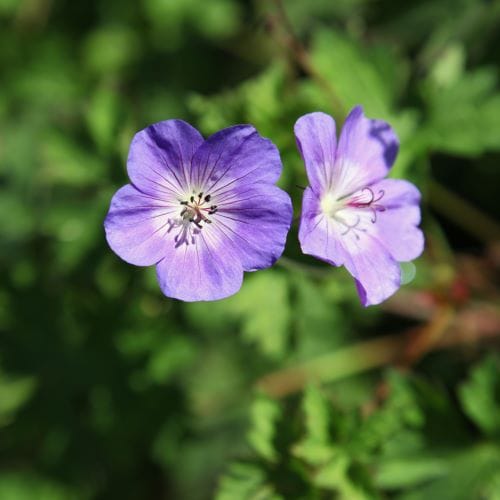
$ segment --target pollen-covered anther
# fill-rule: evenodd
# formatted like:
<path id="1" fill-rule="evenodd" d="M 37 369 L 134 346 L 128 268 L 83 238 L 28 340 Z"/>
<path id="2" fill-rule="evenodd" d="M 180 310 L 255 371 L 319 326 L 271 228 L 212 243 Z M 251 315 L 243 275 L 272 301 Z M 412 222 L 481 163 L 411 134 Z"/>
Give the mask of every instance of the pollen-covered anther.
<path id="1" fill-rule="evenodd" d="M 212 220 L 207 217 L 207 215 L 214 215 L 217 211 L 217 205 L 207 205 L 211 199 L 210 193 L 204 196 L 204 192 L 200 192 L 195 196 L 194 194 L 189 197 L 189 200 L 181 200 L 180 203 L 184 207 L 180 213 L 181 220 L 194 224 L 198 229 L 202 229 L 203 227 L 202 223 L 211 224 Z"/>

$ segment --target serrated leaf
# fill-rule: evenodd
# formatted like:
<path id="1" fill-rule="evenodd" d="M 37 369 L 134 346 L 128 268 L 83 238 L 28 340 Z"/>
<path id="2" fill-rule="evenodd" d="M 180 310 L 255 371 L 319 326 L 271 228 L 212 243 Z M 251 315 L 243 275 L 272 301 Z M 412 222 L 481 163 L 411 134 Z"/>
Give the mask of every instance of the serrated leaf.
<path id="1" fill-rule="evenodd" d="M 466 500 L 486 498 L 483 494 L 491 484 L 491 480 L 500 468 L 500 449 L 492 445 L 482 445 L 474 448 L 470 448 L 449 458 L 448 463 L 449 473 L 419 488 L 395 497 L 401 500 L 426 500 L 430 499 L 449 500 Z"/>
<path id="2" fill-rule="evenodd" d="M 284 274 L 272 270 L 268 270 L 246 276 L 241 290 L 232 297 L 213 303 L 204 303 L 190 304 L 185 307 L 196 323 L 200 317 L 204 323 L 213 322 L 215 327 L 227 323 L 229 318 L 235 320 L 241 324 L 241 331 L 243 338 L 249 342 L 254 343 L 261 352 L 272 359 L 281 359 L 286 352 L 287 344 L 290 332 L 291 308 L 288 293 L 288 279 Z"/>
<path id="3" fill-rule="evenodd" d="M 362 102 L 367 113 L 380 118 L 386 117 L 389 113 L 393 96 L 388 85 L 384 80 L 378 69 L 374 64 L 371 55 L 354 41 L 331 30 L 319 30 L 314 38 L 311 50 L 312 59 L 319 72 L 331 82 L 333 87 L 348 110 Z"/>
<path id="4" fill-rule="evenodd" d="M 228 472 L 220 479 L 215 497 L 215 500 L 282 500 L 281 496 L 276 494 L 271 486 L 266 483 L 266 477 L 264 471 L 254 464 L 234 463 L 230 468 Z"/>
<path id="5" fill-rule="evenodd" d="M 495 434 L 500 432 L 500 361 L 498 356 L 492 356 L 487 358 L 481 363 L 473 369 L 469 378 L 459 389 L 459 397 L 465 412 L 484 433 L 489 434 Z"/>
<path id="6" fill-rule="evenodd" d="M 361 453 L 368 451 L 373 452 L 380 449 L 388 449 L 402 437 L 409 433 L 417 432 L 424 423 L 425 416 L 416 399 L 416 395 L 408 377 L 401 375 L 396 372 L 389 372 L 388 376 L 389 388 L 389 398 L 385 401 L 383 406 L 368 417 L 356 434 L 352 445 Z M 404 438 L 403 445 L 408 439 Z"/>
<path id="7" fill-rule="evenodd" d="M 347 454 L 338 449 L 335 455 L 329 463 L 318 470 L 313 479 L 315 485 L 325 489 L 336 491 L 340 500 L 372 500 L 373 497 L 368 496 L 366 492 L 349 477 L 349 469 L 351 465 L 351 461 Z"/>
<path id="8" fill-rule="evenodd" d="M 394 459 L 377 461 L 375 478 L 377 486 L 386 489 L 393 489 L 406 488 L 420 484 L 440 477 L 448 473 L 449 469 L 448 461 L 442 457 L 424 456 L 416 456 L 411 458 L 399 457 Z"/>
<path id="9" fill-rule="evenodd" d="M 234 307 L 242 313 L 244 317 L 242 332 L 244 338 L 255 343 L 263 353 L 274 358 L 280 358 L 285 354 L 287 341 L 289 336 L 291 311 L 288 296 L 288 282 L 285 275 L 271 271 L 266 271 L 254 276 L 234 299 Z"/>
<path id="10" fill-rule="evenodd" d="M 279 405 L 276 401 L 264 396 L 258 396 L 256 400 L 252 404 L 250 412 L 251 416 L 251 427 L 247 435 L 248 442 L 256 452 L 260 456 L 269 461 L 275 461 L 278 455 L 273 442 L 277 429 L 277 422 L 281 415 L 281 409 Z"/>
<path id="11" fill-rule="evenodd" d="M 449 153 L 470 156 L 476 156 L 487 150 L 496 150 L 500 149 L 500 95 L 495 90 L 497 83 L 497 74 L 492 68 L 482 68 L 465 74 L 461 78 L 443 88 L 429 81 L 424 88 L 424 96 L 428 103 L 429 109 L 429 121 L 425 128 L 428 143 L 433 149 Z"/>

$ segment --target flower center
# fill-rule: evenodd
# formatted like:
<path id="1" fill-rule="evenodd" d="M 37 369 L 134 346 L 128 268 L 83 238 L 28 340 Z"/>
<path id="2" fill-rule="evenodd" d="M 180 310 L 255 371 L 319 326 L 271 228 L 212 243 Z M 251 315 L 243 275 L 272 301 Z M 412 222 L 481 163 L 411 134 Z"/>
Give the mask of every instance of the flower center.
<path id="1" fill-rule="evenodd" d="M 372 213 L 371 222 L 375 224 L 377 217 L 377 212 L 381 212 L 385 211 L 385 207 L 377 202 L 378 202 L 383 198 L 385 193 L 384 190 L 379 190 L 376 196 L 372 189 L 368 187 L 364 187 L 359 193 L 348 199 L 347 206 L 354 208 L 363 209 L 369 209 Z"/>
<path id="2" fill-rule="evenodd" d="M 328 193 L 321 199 L 320 204 L 322 211 L 345 227 L 345 231 L 341 235 L 347 234 L 350 230 L 355 230 L 355 235 L 358 240 L 360 238 L 358 232 L 366 232 L 366 227 L 362 227 L 361 223 L 366 222 L 366 218 L 355 212 L 361 211 L 367 211 L 371 212 L 370 223 L 376 223 L 377 217 L 377 212 L 382 212 L 386 210 L 385 206 L 379 203 L 384 196 L 385 192 L 380 189 L 377 194 L 369 187 L 365 187 L 360 190 L 347 196 L 337 197 L 331 192 Z M 344 210 L 346 213 L 338 213 Z M 355 209 L 348 211 L 345 209 Z"/>
<path id="3" fill-rule="evenodd" d="M 217 213 L 217 205 L 209 205 L 211 198 L 210 194 L 204 195 L 203 191 L 195 195 L 194 191 L 189 199 L 180 201 L 182 208 L 180 212 L 180 217 L 175 219 L 169 219 L 169 232 L 174 228 L 180 228 L 179 232 L 174 239 L 176 248 L 184 244 L 188 245 L 195 243 L 195 236 L 200 233 L 204 226 L 203 224 L 211 224 L 212 222 L 208 216 Z"/>
<path id="4" fill-rule="evenodd" d="M 180 214 L 182 220 L 192 223 L 201 230 L 202 228 L 201 222 L 208 224 L 212 222 L 207 216 L 217 213 L 217 205 L 208 205 L 211 199 L 211 194 L 205 195 L 201 191 L 197 196 L 193 195 L 190 196 L 189 200 L 181 201 L 180 204 L 184 206 Z"/>

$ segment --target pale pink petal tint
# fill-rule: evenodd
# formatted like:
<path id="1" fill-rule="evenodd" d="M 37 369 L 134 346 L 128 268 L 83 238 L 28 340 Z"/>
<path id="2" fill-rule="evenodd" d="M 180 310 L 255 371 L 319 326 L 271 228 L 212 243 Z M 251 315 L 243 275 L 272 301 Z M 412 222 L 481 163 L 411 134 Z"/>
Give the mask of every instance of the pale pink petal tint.
<path id="1" fill-rule="evenodd" d="M 141 266 L 156 265 L 159 284 L 165 295 L 186 301 L 217 300 L 228 296 L 240 290 L 244 271 L 253 271 L 271 266 L 282 254 L 292 218 L 292 208 L 289 196 L 275 185 L 282 169 L 279 152 L 272 142 L 261 137 L 251 125 L 238 125 L 223 130 L 204 140 L 197 130 L 182 120 L 168 120 L 150 126 L 135 135 L 130 148 L 127 167 L 131 182 L 117 191 L 113 198 L 105 223 L 107 241 L 115 253 L 129 263 Z"/>
<path id="2" fill-rule="evenodd" d="M 379 304 L 395 292 L 401 285 L 400 262 L 413 260 L 423 252 L 424 237 L 418 226 L 420 222 L 420 193 L 414 185 L 404 180 L 384 179 L 395 160 L 400 143 L 390 125 L 382 121 L 369 119 L 364 116 L 362 108 L 358 106 L 348 115 L 337 145 L 335 123 L 332 117 L 320 112 L 312 113 L 299 118 L 295 126 L 295 133 L 298 146 L 304 161 L 310 185 L 304 192 L 299 238 L 303 251 L 336 266 L 344 265 L 355 279 L 362 305 Z"/>

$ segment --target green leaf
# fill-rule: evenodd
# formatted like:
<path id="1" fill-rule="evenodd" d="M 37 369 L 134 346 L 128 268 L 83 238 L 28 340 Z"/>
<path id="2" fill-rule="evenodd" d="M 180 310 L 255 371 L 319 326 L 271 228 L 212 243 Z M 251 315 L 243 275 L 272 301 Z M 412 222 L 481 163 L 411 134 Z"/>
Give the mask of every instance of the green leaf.
<path id="1" fill-rule="evenodd" d="M 102 181 L 104 170 L 104 166 L 98 157 L 89 152 L 74 141 L 70 136 L 57 131 L 51 130 L 44 138 L 41 151 L 43 164 L 40 176 L 44 183 L 49 184 L 55 184 L 67 186 L 85 186 Z"/>
<path id="2" fill-rule="evenodd" d="M 276 494 L 271 485 L 267 484 L 265 474 L 258 466 L 252 464 L 238 463 L 234 463 L 230 468 L 228 472 L 220 479 L 215 498 L 215 500 L 282 500 L 281 496 Z"/>
<path id="3" fill-rule="evenodd" d="M 329 81 L 348 110 L 358 104 L 363 104 L 366 113 L 377 118 L 384 118 L 388 116 L 393 98 L 393 93 L 389 84 L 389 78 L 386 82 L 380 65 L 376 65 L 372 55 L 369 50 L 365 50 L 354 41 L 331 30 L 318 30 L 315 35 L 311 49 L 313 63 L 320 73 Z M 386 50 L 386 58 L 391 57 Z"/>
<path id="4" fill-rule="evenodd" d="M 81 500 L 90 498 L 89 493 L 78 492 L 69 489 L 64 486 L 46 478 L 27 473 L 14 473 L 4 472 L 0 474 L 0 498 L 8 500 Z"/>
<path id="5" fill-rule="evenodd" d="M 234 89 L 212 96 L 207 97 L 197 94 L 192 95 L 188 103 L 189 107 L 199 118 L 200 127 L 207 133 L 212 133 L 233 123 L 244 122 L 252 123 L 264 136 L 279 133 L 282 128 L 279 121 L 282 117 L 286 108 L 283 101 L 283 97 L 285 77 L 285 67 L 281 64 L 274 64 L 255 77 L 247 80 Z"/>
<path id="6" fill-rule="evenodd" d="M 406 488 L 424 483 L 447 474 L 449 470 L 449 463 L 444 457 L 424 456 L 413 456 L 408 458 L 404 457 L 400 457 L 393 459 L 383 460 L 376 460 L 376 469 L 375 480 L 378 487 L 386 489 L 395 489 Z"/>
<path id="7" fill-rule="evenodd" d="M 422 89 L 429 108 L 429 121 L 425 127 L 426 140 L 432 149 L 449 153 L 467 156 L 476 156 L 487 150 L 500 150 L 500 144 L 498 138 L 500 134 L 500 93 L 494 91 L 497 85 L 497 75 L 495 70 L 491 68 L 481 68 L 462 75 L 459 79 L 453 80 L 444 86 L 436 84 L 432 79 L 428 80 Z"/>
<path id="8" fill-rule="evenodd" d="M 393 454 L 405 449 L 407 445 L 413 446 L 419 443 L 419 430 L 425 422 L 425 416 L 418 403 L 414 389 L 409 378 L 394 371 L 388 372 L 389 396 L 382 407 L 373 413 L 365 420 L 355 436 L 351 445 L 356 452 L 363 454 L 368 451 L 372 453 L 381 451 Z"/>
<path id="9" fill-rule="evenodd" d="M 90 34 L 85 41 L 84 48 L 84 59 L 87 66 L 90 71 L 98 74 L 107 75 L 121 71 L 137 60 L 141 52 L 141 41 L 137 32 L 125 26 L 117 25 L 112 25 L 96 29 Z"/>
<path id="10" fill-rule="evenodd" d="M 92 96 L 88 105 L 85 116 L 89 130 L 97 146 L 103 151 L 109 151 L 116 139 L 116 132 L 119 118 L 120 104 L 117 90 L 106 87 L 99 87 Z"/>
<path id="11" fill-rule="evenodd" d="M 296 332 L 295 346 L 295 352 L 297 356 L 304 359 L 319 355 L 339 347 L 345 339 L 347 328 L 346 322 L 339 305 L 329 298 L 325 291 L 323 283 L 316 283 L 302 273 L 292 275 L 293 282 L 294 310 L 293 320 Z"/>
<path id="12" fill-rule="evenodd" d="M 232 300 L 234 310 L 243 316 L 242 334 L 245 339 L 251 342 L 255 342 L 262 352 L 272 358 L 280 358 L 285 354 L 290 331 L 290 322 L 291 310 L 288 295 L 288 281 L 284 274 L 269 270 L 265 272 L 261 272 L 246 280 L 246 284 L 238 294 Z"/>
<path id="13" fill-rule="evenodd" d="M 350 478 L 349 471 L 351 465 L 351 461 L 347 454 L 338 449 L 335 455 L 330 462 L 319 470 L 313 479 L 314 484 L 322 488 L 338 492 L 338 498 L 342 500 L 372 500 L 374 496 L 369 496 L 363 489 Z"/>
<path id="14" fill-rule="evenodd" d="M 0 372 L 0 427 L 9 424 L 17 411 L 30 399 L 34 392 L 36 387 L 36 381 L 34 377 L 13 377 Z M 1 494 L 0 498 L 4 498 Z"/>
<path id="15" fill-rule="evenodd" d="M 494 355 L 485 359 L 477 366 L 472 371 L 469 379 L 460 386 L 459 391 L 459 397 L 464 410 L 468 417 L 486 434 L 496 434 L 500 433 L 500 360 L 498 356 Z"/>
<path id="16" fill-rule="evenodd" d="M 180 335 L 172 335 L 165 338 L 158 347 L 152 351 L 146 369 L 150 379 L 157 383 L 163 383 L 169 380 L 174 375 L 194 361 L 196 353 L 196 349 L 190 340 Z"/>
<path id="17" fill-rule="evenodd" d="M 277 429 L 276 425 L 281 415 L 281 409 L 279 405 L 276 401 L 264 396 L 258 396 L 256 400 L 252 404 L 250 412 L 251 416 L 251 428 L 247 435 L 248 442 L 256 452 L 259 455 L 265 459 L 272 462 L 276 461 L 278 455 L 273 442 Z"/>
<path id="18" fill-rule="evenodd" d="M 329 430 L 330 422 L 330 412 L 329 403 L 319 389 L 312 385 L 307 387 L 302 404 L 302 409 L 305 419 L 305 435 L 303 439 L 293 447 L 294 454 L 308 463 L 316 466 L 325 464 L 331 459 L 335 452 L 332 446 Z"/>
<path id="19" fill-rule="evenodd" d="M 448 458 L 448 467 L 449 473 L 429 483 L 425 483 L 422 487 L 397 496 L 398 500 L 426 500 L 430 499 L 449 500 L 466 500 L 486 498 L 491 498 L 484 495 L 492 485 L 492 479 L 500 469 L 500 449 L 492 445 L 484 445 L 469 449 Z"/>

